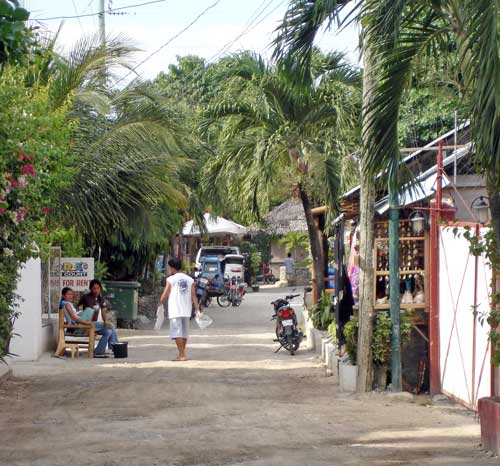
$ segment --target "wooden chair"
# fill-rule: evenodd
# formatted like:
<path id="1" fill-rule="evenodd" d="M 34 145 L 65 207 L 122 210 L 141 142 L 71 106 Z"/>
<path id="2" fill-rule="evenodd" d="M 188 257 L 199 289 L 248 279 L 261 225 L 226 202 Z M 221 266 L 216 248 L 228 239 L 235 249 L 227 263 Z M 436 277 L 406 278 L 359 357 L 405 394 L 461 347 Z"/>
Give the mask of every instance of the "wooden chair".
<path id="1" fill-rule="evenodd" d="M 88 358 L 91 359 L 94 357 L 94 345 L 96 337 L 95 332 L 95 327 L 92 325 L 79 324 L 71 325 L 65 323 L 64 309 L 59 309 L 58 332 L 58 339 L 57 337 L 58 345 L 55 354 L 57 356 L 63 356 L 68 348 L 71 352 L 71 357 L 79 356 L 79 345 L 85 345 L 88 347 Z M 85 330 L 85 334 L 74 334 L 65 332 L 68 329 L 80 329 Z"/>

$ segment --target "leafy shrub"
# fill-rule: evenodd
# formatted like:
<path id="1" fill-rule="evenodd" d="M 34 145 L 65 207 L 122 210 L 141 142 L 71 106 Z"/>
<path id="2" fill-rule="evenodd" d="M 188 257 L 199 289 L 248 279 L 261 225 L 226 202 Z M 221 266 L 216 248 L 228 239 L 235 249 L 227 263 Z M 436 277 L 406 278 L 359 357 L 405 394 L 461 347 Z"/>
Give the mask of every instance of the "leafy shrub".
<path id="1" fill-rule="evenodd" d="M 332 322 L 334 322 L 335 316 L 333 308 L 333 304 L 331 296 L 327 293 L 323 292 L 320 299 L 317 304 L 312 307 L 309 311 L 309 316 L 311 319 L 315 328 L 319 330 L 326 331 L 329 327 Z"/>
<path id="2" fill-rule="evenodd" d="M 357 317 L 353 317 L 350 321 L 345 324 L 344 329 L 344 334 L 346 342 L 346 349 L 350 360 L 353 365 L 357 364 L 356 363 L 357 357 L 357 351 L 358 329 L 358 321 Z"/>
<path id="3" fill-rule="evenodd" d="M 386 365 L 390 363 L 391 355 L 392 323 L 388 312 L 377 312 L 372 340 L 372 352 L 373 362 L 378 365 Z M 401 345 L 403 346 L 407 344 L 409 340 L 411 329 L 411 319 L 407 314 L 401 313 L 400 316 L 400 329 Z"/>

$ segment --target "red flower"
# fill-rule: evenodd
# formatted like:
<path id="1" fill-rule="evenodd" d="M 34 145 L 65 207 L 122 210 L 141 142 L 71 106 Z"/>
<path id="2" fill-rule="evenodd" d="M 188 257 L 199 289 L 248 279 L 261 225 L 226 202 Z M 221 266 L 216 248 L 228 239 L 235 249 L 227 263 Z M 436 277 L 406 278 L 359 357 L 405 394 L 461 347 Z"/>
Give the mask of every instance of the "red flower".
<path id="1" fill-rule="evenodd" d="M 12 186 L 15 190 L 18 186 L 18 181 L 16 180 L 15 180 L 12 182 Z"/>
<path id="2" fill-rule="evenodd" d="M 22 152 L 20 152 L 19 155 L 19 161 L 23 161 L 25 157 L 24 153 Z"/>
<path id="3" fill-rule="evenodd" d="M 50 208 L 48 207 L 44 207 L 43 206 L 42 211 L 44 214 L 48 214 L 50 212 Z"/>
<path id="4" fill-rule="evenodd" d="M 24 212 L 27 213 L 30 211 L 30 207 L 29 206 L 25 206 L 24 208 Z"/>
<path id="5" fill-rule="evenodd" d="M 32 164 L 28 164 L 23 167 L 23 174 L 25 175 L 29 175 L 33 177 L 35 175 L 35 171 L 33 166 Z"/>
<path id="6" fill-rule="evenodd" d="M 48 228 L 44 228 L 43 231 L 43 233 L 49 233 L 49 229 Z"/>
<path id="7" fill-rule="evenodd" d="M 5 211 L 5 209 L 1 207 L 0 208 L 0 215 L 2 215 Z"/>

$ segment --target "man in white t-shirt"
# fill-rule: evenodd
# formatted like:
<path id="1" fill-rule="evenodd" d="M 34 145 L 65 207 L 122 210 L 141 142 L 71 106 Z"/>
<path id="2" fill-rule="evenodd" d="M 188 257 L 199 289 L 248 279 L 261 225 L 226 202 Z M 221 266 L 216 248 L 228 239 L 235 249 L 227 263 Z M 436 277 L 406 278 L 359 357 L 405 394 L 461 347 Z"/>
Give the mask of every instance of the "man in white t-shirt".
<path id="1" fill-rule="evenodd" d="M 295 282 L 295 261 L 291 253 L 288 253 L 287 257 L 284 261 L 284 263 L 286 271 L 286 277 L 288 282 L 290 286 L 294 286 Z"/>
<path id="2" fill-rule="evenodd" d="M 193 303 L 197 313 L 200 312 L 199 304 L 197 299 L 194 281 L 191 277 L 185 274 L 181 271 L 182 267 L 180 260 L 176 259 L 171 259 L 168 263 L 173 274 L 167 278 L 167 283 L 160 299 L 161 306 L 168 297 L 168 314 L 170 321 L 170 337 L 175 340 L 178 350 L 177 361 L 186 361 L 185 349 L 187 344 L 189 324 Z"/>

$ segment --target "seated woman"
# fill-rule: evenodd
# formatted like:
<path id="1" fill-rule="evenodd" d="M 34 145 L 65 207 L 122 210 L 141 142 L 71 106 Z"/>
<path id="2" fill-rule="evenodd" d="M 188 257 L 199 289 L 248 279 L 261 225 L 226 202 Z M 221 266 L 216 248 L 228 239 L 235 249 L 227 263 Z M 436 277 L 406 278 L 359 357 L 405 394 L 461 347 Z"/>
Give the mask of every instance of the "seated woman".
<path id="1" fill-rule="evenodd" d="M 79 301 L 78 307 L 84 310 L 91 308 L 93 312 L 92 320 L 95 326 L 97 335 L 98 334 L 102 336 L 95 350 L 95 355 L 99 357 L 105 357 L 106 353 L 106 347 L 108 346 L 109 350 L 112 350 L 113 345 L 118 342 L 116 331 L 112 324 L 108 322 L 106 312 L 107 308 L 107 304 L 105 300 L 102 296 L 102 285 L 100 281 L 94 278 L 89 285 L 89 292 L 84 294 Z M 101 322 L 97 321 L 99 314 L 100 311 L 103 321 Z"/>
<path id="2" fill-rule="evenodd" d="M 66 324 L 71 325 L 83 324 L 90 325 L 92 324 L 92 317 L 93 311 L 92 309 L 82 312 L 78 312 L 73 304 L 74 294 L 72 289 L 68 287 L 64 287 L 62 291 L 62 295 L 60 305 L 60 309 L 64 309 L 65 320 Z M 85 332 L 81 329 L 76 329 L 73 333 L 78 334 L 82 334 Z"/>

